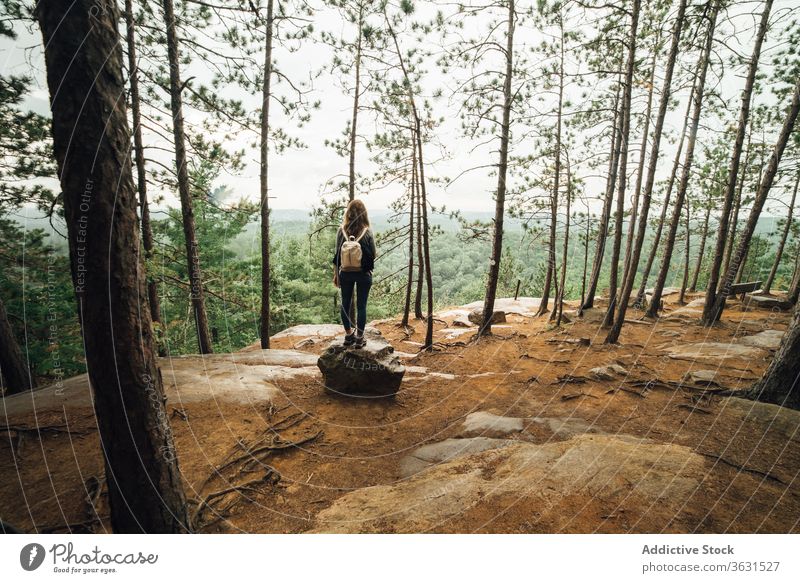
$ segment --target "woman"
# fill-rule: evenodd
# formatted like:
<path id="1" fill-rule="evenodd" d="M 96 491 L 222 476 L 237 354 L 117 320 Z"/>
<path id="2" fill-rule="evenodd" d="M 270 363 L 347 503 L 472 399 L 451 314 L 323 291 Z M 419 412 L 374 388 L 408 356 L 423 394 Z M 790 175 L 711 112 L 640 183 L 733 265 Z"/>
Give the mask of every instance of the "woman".
<path id="1" fill-rule="evenodd" d="M 333 261 L 335 266 L 333 280 L 334 285 L 341 288 L 342 297 L 341 306 L 341 319 L 346 332 L 344 345 L 361 348 L 365 345 L 364 332 L 366 321 L 366 306 L 369 292 L 372 282 L 372 273 L 376 256 L 376 248 L 374 236 L 370 227 L 366 207 L 360 199 L 354 199 L 347 206 L 342 225 L 337 234 L 335 255 Z M 342 249 L 347 241 L 352 249 L 355 243 L 360 244 L 361 256 L 360 265 L 353 265 L 350 257 L 356 256 L 349 252 L 343 266 Z M 350 316 L 354 287 L 356 292 L 356 321 L 354 329 Z"/>

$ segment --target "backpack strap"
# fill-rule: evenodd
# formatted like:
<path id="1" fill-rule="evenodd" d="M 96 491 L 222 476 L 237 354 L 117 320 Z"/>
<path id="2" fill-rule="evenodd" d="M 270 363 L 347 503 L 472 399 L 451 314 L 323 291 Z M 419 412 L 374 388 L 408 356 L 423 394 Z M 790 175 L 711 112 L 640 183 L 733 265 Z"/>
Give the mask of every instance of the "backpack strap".
<path id="1" fill-rule="evenodd" d="M 369 227 L 365 227 L 359 237 L 354 240 L 359 241 L 360 241 L 366 233 L 368 231 Z"/>

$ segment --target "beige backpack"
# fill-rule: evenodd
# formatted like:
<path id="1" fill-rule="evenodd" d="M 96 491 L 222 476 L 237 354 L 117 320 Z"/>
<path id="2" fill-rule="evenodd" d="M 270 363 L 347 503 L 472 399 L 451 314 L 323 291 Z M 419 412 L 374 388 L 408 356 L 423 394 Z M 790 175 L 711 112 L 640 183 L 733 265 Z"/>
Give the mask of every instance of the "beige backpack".
<path id="1" fill-rule="evenodd" d="M 357 238 L 351 235 L 348 237 L 347 233 L 342 229 L 345 240 L 342 245 L 340 256 L 340 270 L 349 272 L 362 270 L 362 250 L 360 242 L 361 238 L 366 234 L 368 228 L 365 228 Z"/>

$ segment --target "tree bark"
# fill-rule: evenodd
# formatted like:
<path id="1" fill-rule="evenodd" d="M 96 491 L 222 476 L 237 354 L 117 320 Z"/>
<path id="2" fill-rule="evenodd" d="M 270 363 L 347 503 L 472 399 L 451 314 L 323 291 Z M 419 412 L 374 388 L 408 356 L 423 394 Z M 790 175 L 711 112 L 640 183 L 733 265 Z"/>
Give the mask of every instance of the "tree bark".
<path id="1" fill-rule="evenodd" d="M 738 224 L 738 218 L 740 210 L 744 185 L 746 181 L 747 172 L 749 164 L 750 150 L 750 137 L 748 137 L 748 145 L 746 149 L 745 158 L 735 197 L 729 231 L 727 238 L 722 273 L 727 272 L 735 241 Z M 719 283 L 718 291 L 721 286 L 721 282 Z"/>
<path id="2" fill-rule="evenodd" d="M 774 282 L 784 251 L 786 242 L 791 228 L 793 217 L 793 212 L 800 183 L 800 172 L 798 172 L 790 201 L 786 218 L 786 223 L 780 239 L 775 258 L 769 275 L 763 287 L 763 291 L 768 294 L 771 292 L 771 288 Z"/>
<path id="3" fill-rule="evenodd" d="M 9 321 L 7 311 L 1 298 L 0 300 L 0 390 L 0 395 L 6 395 L 23 392 L 35 388 L 36 384 L 23 356 L 12 327 Z"/>
<path id="4" fill-rule="evenodd" d="M 629 53 L 626 65 L 625 85 L 623 94 L 622 115 L 622 137 L 619 167 L 619 181 L 615 219 L 615 227 L 609 278 L 609 305 L 603 323 L 603 327 L 609 327 L 613 325 L 618 293 L 618 274 L 621 245 L 624 226 L 624 215 L 625 195 L 627 184 L 627 165 L 630 130 L 631 107 L 633 78 L 635 63 L 638 23 L 641 0 L 634 0 L 631 16 L 631 31 L 628 40 Z"/>
<path id="5" fill-rule="evenodd" d="M 556 235 L 558 212 L 561 165 L 562 119 L 563 109 L 564 77 L 564 37 L 563 20 L 559 13 L 559 22 L 561 34 L 560 58 L 559 63 L 559 88 L 557 108 L 556 135 L 554 170 L 554 181 L 551 196 L 551 206 L 550 229 L 548 247 L 548 263 L 541 301 L 537 314 L 544 315 L 547 311 L 551 283 L 556 273 Z M 554 315 L 558 307 L 554 307 Z"/>
<path id="6" fill-rule="evenodd" d="M 350 201 L 354 200 L 355 196 L 356 175 L 355 168 L 355 156 L 357 137 L 357 127 L 359 108 L 360 93 L 362 44 L 363 40 L 363 14 L 364 8 L 363 3 L 359 3 L 359 8 L 357 25 L 358 31 L 354 69 L 354 93 L 350 134 L 349 169 L 349 176 L 348 195 Z"/>
<path id="7" fill-rule="evenodd" d="M 423 283 L 425 275 L 425 267 L 423 255 L 422 232 L 422 219 L 421 194 L 419 180 L 416 180 L 415 190 L 416 198 L 417 221 L 416 226 L 417 260 L 417 282 L 415 296 L 414 310 L 416 319 L 423 319 L 422 304 L 422 299 Z"/>
<path id="8" fill-rule="evenodd" d="M 651 302 L 646 313 L 648 317 L 656 317 L 661 300 L 663 290 L 668 273 L 678 227 L 690 176 L 705 87 L 705 83 L 713 42 L 717 18 L 720 7 L 720 0 L 712 0 L 711 13 L 709 17 L 709 25 L 699 69 L 698 79 L 693 98 L 694 108 L 688 136 L 687 149 L 682 170 L 674 207 L 664 248 L 662 263 L 657 280 L 655 284 Z"/>
<path id="9" fill-rule="evenodd" d="M 570 169 L 569 160 L 567 160 L 567 185 L 566 208 L 565 230 L 563 243 L 561 273 L 558 288 L 558 293 L 555 300 L 554 310 L 554 314 L 556 322 L 556 327 L 560 327 L 562 319 L 564 298 L 569 245 L 570 218 L 572 191 L 571 173 Z"/>
<path id="10" fill-rule="evenodd" d="M 800 306 L 794 312 L 792 323 L 782 340 L 773 360 L 765 372 L 761 380 L 753 387 L 748 396 L 753 399 L 796 409 L 800 409 Z"/>
<path id="11" fill-rule="evenodd" d="M 146 170 L 141 125 L 140 98 L 138 82 L 138 68 L 135 35 L 135 25 L 132 0 L 125 0 L 125 12 L 127 40 L 130 95 L 136 167 L 137 173 L 137 185 L 141 218 L 142 241 L 146 260 L 151 261 L 154 251 L 154 241 L 152 231 L 147 193 Z M 147 294 L 152 322 L 161 324 L 160 303 L 156 279 L 146 269 L 147 283 Z M 163 352 L 160 341 L 158 341 L 159 353 Z"/>
<path id="12" fill-rule="evenodd" d="M 716 320 L 713 310 L 715 305 L 721 267 L 725 250 L 725 239 L 728 232 L 728 224 L 738 173 L 740 159 L 749 117 L 751 98 L 758 66 L 762 44 L 766 33 L 773 0 L 766 0 L 762 14 L 754 45 L 745 86 L 743 93 L 737 129 L 720 217 L 715 252 L 709 270 L 709 278 L 707 286 L 702 319 L 706 326 L 713 324 Z"/>
<path id="13" fill-rule="evenodd" d="M 117 3 L 107 0 L 40 0 L 35 11 L 43 36 L 48 84 L 51 96 L 53 142 L 63 196 L 72 273 L 83 336 L 87 366 L 105 464 L 112 526 L 116 533 L 177 533 L 188 529 L 186 503 L 167 414 L 161 376 L 157 364 L 149 310 L 137 310 L 137 303 L 144 294 L 144 279 L 138 255 L 139 241 L 136 212 L 136 197 L 129 154 L 130 136 L 127 119 Z"/>
<path id="14" fill-rule="evenodd" d="M 260 341 L 262 349 L 270 349 L 270 232 L 269 185 L 269 147 L 270 119 L 269 115 L 271 96 L 272 61 L 274 10 L 273 5 L 275 0 L 267 0 L 267 9 L 265 39 L 265 54 L 263 70 L 264 77 L 262 91 L 260 140 L 260 196 L 261 268 L 261 299 L 260 322 Z"/>
<path id="15" fill-rule="evenodd" d="M 690 98 L 687 104 L 677 150 L 674 157 L 672 169 L 669 177 L 659 218 L 653 240 L 637 294 L 633 304 L 638 307 L 644 306 L 647 284 L 659 250 L 664 226 L 670 205 L 671 197 L 680 163 L 691 113 L 691 107 L 692 103 Z M 696 86 L 697 74 L 695 73 L 690 94 L 693 94 Z"/>
<path id="16" fill-rule="evenodd" d="M 731 262 L 723 280 L 723 285 L 717 296 L 708 320 L 713 323 L 719 320 L 724 309 L 726 300 L 730 293 L 730 288 L 739 269 L 745 257 L 759 218 L 777 172 L 782 155 L 791 136 L 800 107 L 800 75 L 796 81 L 792 100 L 780 134 L 760 183 L 748 220 L 741 235 L 736 251 L 731 258 Z"/>
<path id="17" fill-rule="evenodd" d="M 612 124 L 611 151 L 609 158 L 609 166 L 603 208 L 598 228 L 596 243 L 596 250 L 588 289 L 581 310 L 588 309 L 593 307 L 603 261 L 610 217 L 616 183 L 616 175 L 618 167 L 621 132 L 618 125 L 619 119 L 619 102 L 621 85 L 618 81 L 614 105 L 614 115 Z"/>
<path id="18" fill-rule="evenodd" d="M 679 305 L 685 305 L 685 296 L 688 285 L 689 275 L 690 254 L 691 242 L 691 230 L 691 214 L 690 216 L 691 206 L 688 201 L 685 205 L 686 212 L 685 223 L 685 232 L 683 270 L 683 276 L 678 301 Z"/>
<path id="19" fill-rule="evenodd" d="M 664 123 L 671 95 L 672 78 L 680 46 L 680 41 L 687 4 L 687 0 L 681 0 L 673 29 L 670 51 L 666 67 L 661 99 L 653 135 L 653 140 L 642 199 L 642 205 L 635 242 L 633 246 L 630 261 L 626 264 L 625 275 L 619 301 L 619 307 L 614 324 L 607 336 L 605 342 L 610 343 L 616 343 L 623 327 L 628 303 L 632 290 L 648 226 L 649 211 L 651 203 Z M 666 197 L 662 214 L 665 214 L 669 201 Z M 668 192 L 672 190 L 670 184 Z M 673 181 L 675 173 L 673 169 Z"/>
<path id="20" fill-rule="evenodd" d="M 710 217 L 710 213 L 712 201 L 708 199 L 705 213 L 697 259 L 691 282 L 689 289 L 692 293 L 696 291 L 698 280 L 706 245 L 708 234 Z"/>
<path id="21" fill-rule="evenodd" d="M 511 105 L 512 107 L 513 44 L 516 14 L 514 0 L 508 0 L 507 36 L 505 51 L 505 73 L 503 89 L 503 103 L 500 142 L 500 151 L 498 169 L 498 182 L 495 205 L 494 228 L 492 249 L 484 302 L 482 322 L 478 331 L 478 335 L 491 334 L 492 317 L 493 317 L 502 251 L 505 195 L 506 195 L 506 179 L 508 163 Z"/>
<path id="22" fill-rule="evenodd" d="M 411 163 L 411 181 L 409 187 L 409 232 L 408 236 L 409 240 L 408 253 L 408 268 L 404 304 L 403 314 L 401 322 L 401 326 L 407 326 L 409 322 L 411 295 L 411 290 L 413 279 L 413 270 L 414 262 L 413 258 L 414 246 L 414 233 L 415 217 L 414 213 L 416 180 L 416 143 L 412 132 L 411 141 L 412 150 Z"/>
<path id="23" fill-rule="evenodd" d="M 185 141 L 182 98 L 183 86 L 180 75 L 180 56 L 173 0 L 163 0 L 163 7 L 165 16 L 170 74 L 170 91 L 177 179 L 180 198 L 190 286 L 190 296 L 198 339 L 198 347 L 201 354 L 213 353 L 213 349 L 205 304 L 199 245 L 196 234 L 192 197 L 190 192 Z"/>

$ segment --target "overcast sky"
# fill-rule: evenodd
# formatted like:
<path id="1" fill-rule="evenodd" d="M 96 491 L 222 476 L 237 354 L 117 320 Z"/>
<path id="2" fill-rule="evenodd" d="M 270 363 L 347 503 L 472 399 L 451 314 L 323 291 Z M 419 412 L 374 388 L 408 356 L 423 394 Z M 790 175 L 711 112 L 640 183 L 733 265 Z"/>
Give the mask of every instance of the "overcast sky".
<path id="1" fill-rule="evenodd" d="M 325 75 L 315 80 L 312 98 L 321 100 L 321 109 L 313 112 L 311 121 L 299 129 L 276 116 L 279 125 L 304 142 L 308 148 L 272 155 L 271 172 L 271 205 L 275 208 L 308 209 L 317 202 L 327 180 L 347 173 L 347 161 L 324 144 L 325 140 L 339 138 L 350 116 L 352 101 L 333 76 Z M 454 80 L 432 70 L 425 87 L 445 89 L 445 96 L 436 103 L 437 113 L 447 116 L 447 121 L 438 131 L 438 139 L 446 148 L 447 159 L 437 163 L 428 171 L 429 176 L 446 175 L 453 177 L 469 168 L 496 161 L 496 143 L 473 151 L 474 144 L 461 137 L 454 115 L 456 102 L 447 95 Z M 0 39 L 4 74 L 33 74 L 36 84 L 25 105 L 43 114 L 49 111 L 41 48 L 41 38 L 37 29 L 26 30 L 20 27 L 18 40 Z M 496 180 L 485 170 L 469 173 L 446 190 L 440 185 L 430 186 L 430 200 L 437 206 L 444 204 L 451 208 L 488 211 L 493 208 L 492 195 Z M 244 172 L 238 175 L 222 174 L 218 186 L 228 186 L 236 198 L 243 196 L 257 201 L 259 180 L 257 152 L 249 148 L 257 136 L 238 136 L 231 149 L 247 147 L 249 163 Z M 331 59 L 331 51 L 320 44 L 307 43 L 304 49 L 292 55 L 278 50 L 276 56 L 283 71 L 303 77 Z M 335 12 L 320 11 L 315 14 L 315 28 L 353 35 L 353 26 L 343 25 Z M 728 72 L 719 89 L 731 108 L 737 109 L 743 79 Z M 366 202 L 373 208 L 386 208 L 397 193 L 396 187 L 367 193 Z M 739 39 L 724 39 L 729 43 L 743 42 L 748 54 L 750 50 L 750 29 L 754 23 L 753 17 L 738 17 Z M 520 46 L 539 42 L 543 37 L 531 28 L 521 28 L 516 35 Z M 679 130 L 685 105 L 681 104 L 667 119 L 667 131 Z M 375 168 L 367 162 L 368 154 L 362 146 L 358 153 L 358 168 L 364 174 L 370 174 Z M 786 10 L 796 4 L 796 0 L 778 0 L 773 9 L 774 14 L 786 19 Z M 364 115 L 361 133 L 371 136 L 377 128 L 370 122 L 370 115 Z M 587 190 L 595 192 L 602 190 L 604 182 L 600 177 L 587 180 Z M 659 173 L 663 175 L 671 164 L 671 145 L 667 147 Z M 246 106 L 257 108 L 260 99 L 242 94 Z M 200 80 L 206 73 L 198 67 L 184 73 L 184 78 L 193 74 Z M 159 142 L 154 135 L 145 134 L 145 142 L 153 145 L 172 147 Z M 749 11 L 761 11 L 761 2 L 748 2 L 743 7 Z M 175 205 L 178 198 L 168 193 L 166 202 Z M 767 39 L 766 53 L 771 52 L 771 36 Z M 638 150 L 639 137 L 634 137 L 632 144 Z M 187 116 L 190 123 L 197 120 L 191 113 Z M 579 94 L 572 94 L 572 100 L 580 100 Z M 685 92 L 677 95 L 685 102 Z M 714 85 L 718 81 L 713 78 L 708 81 Z"/>

